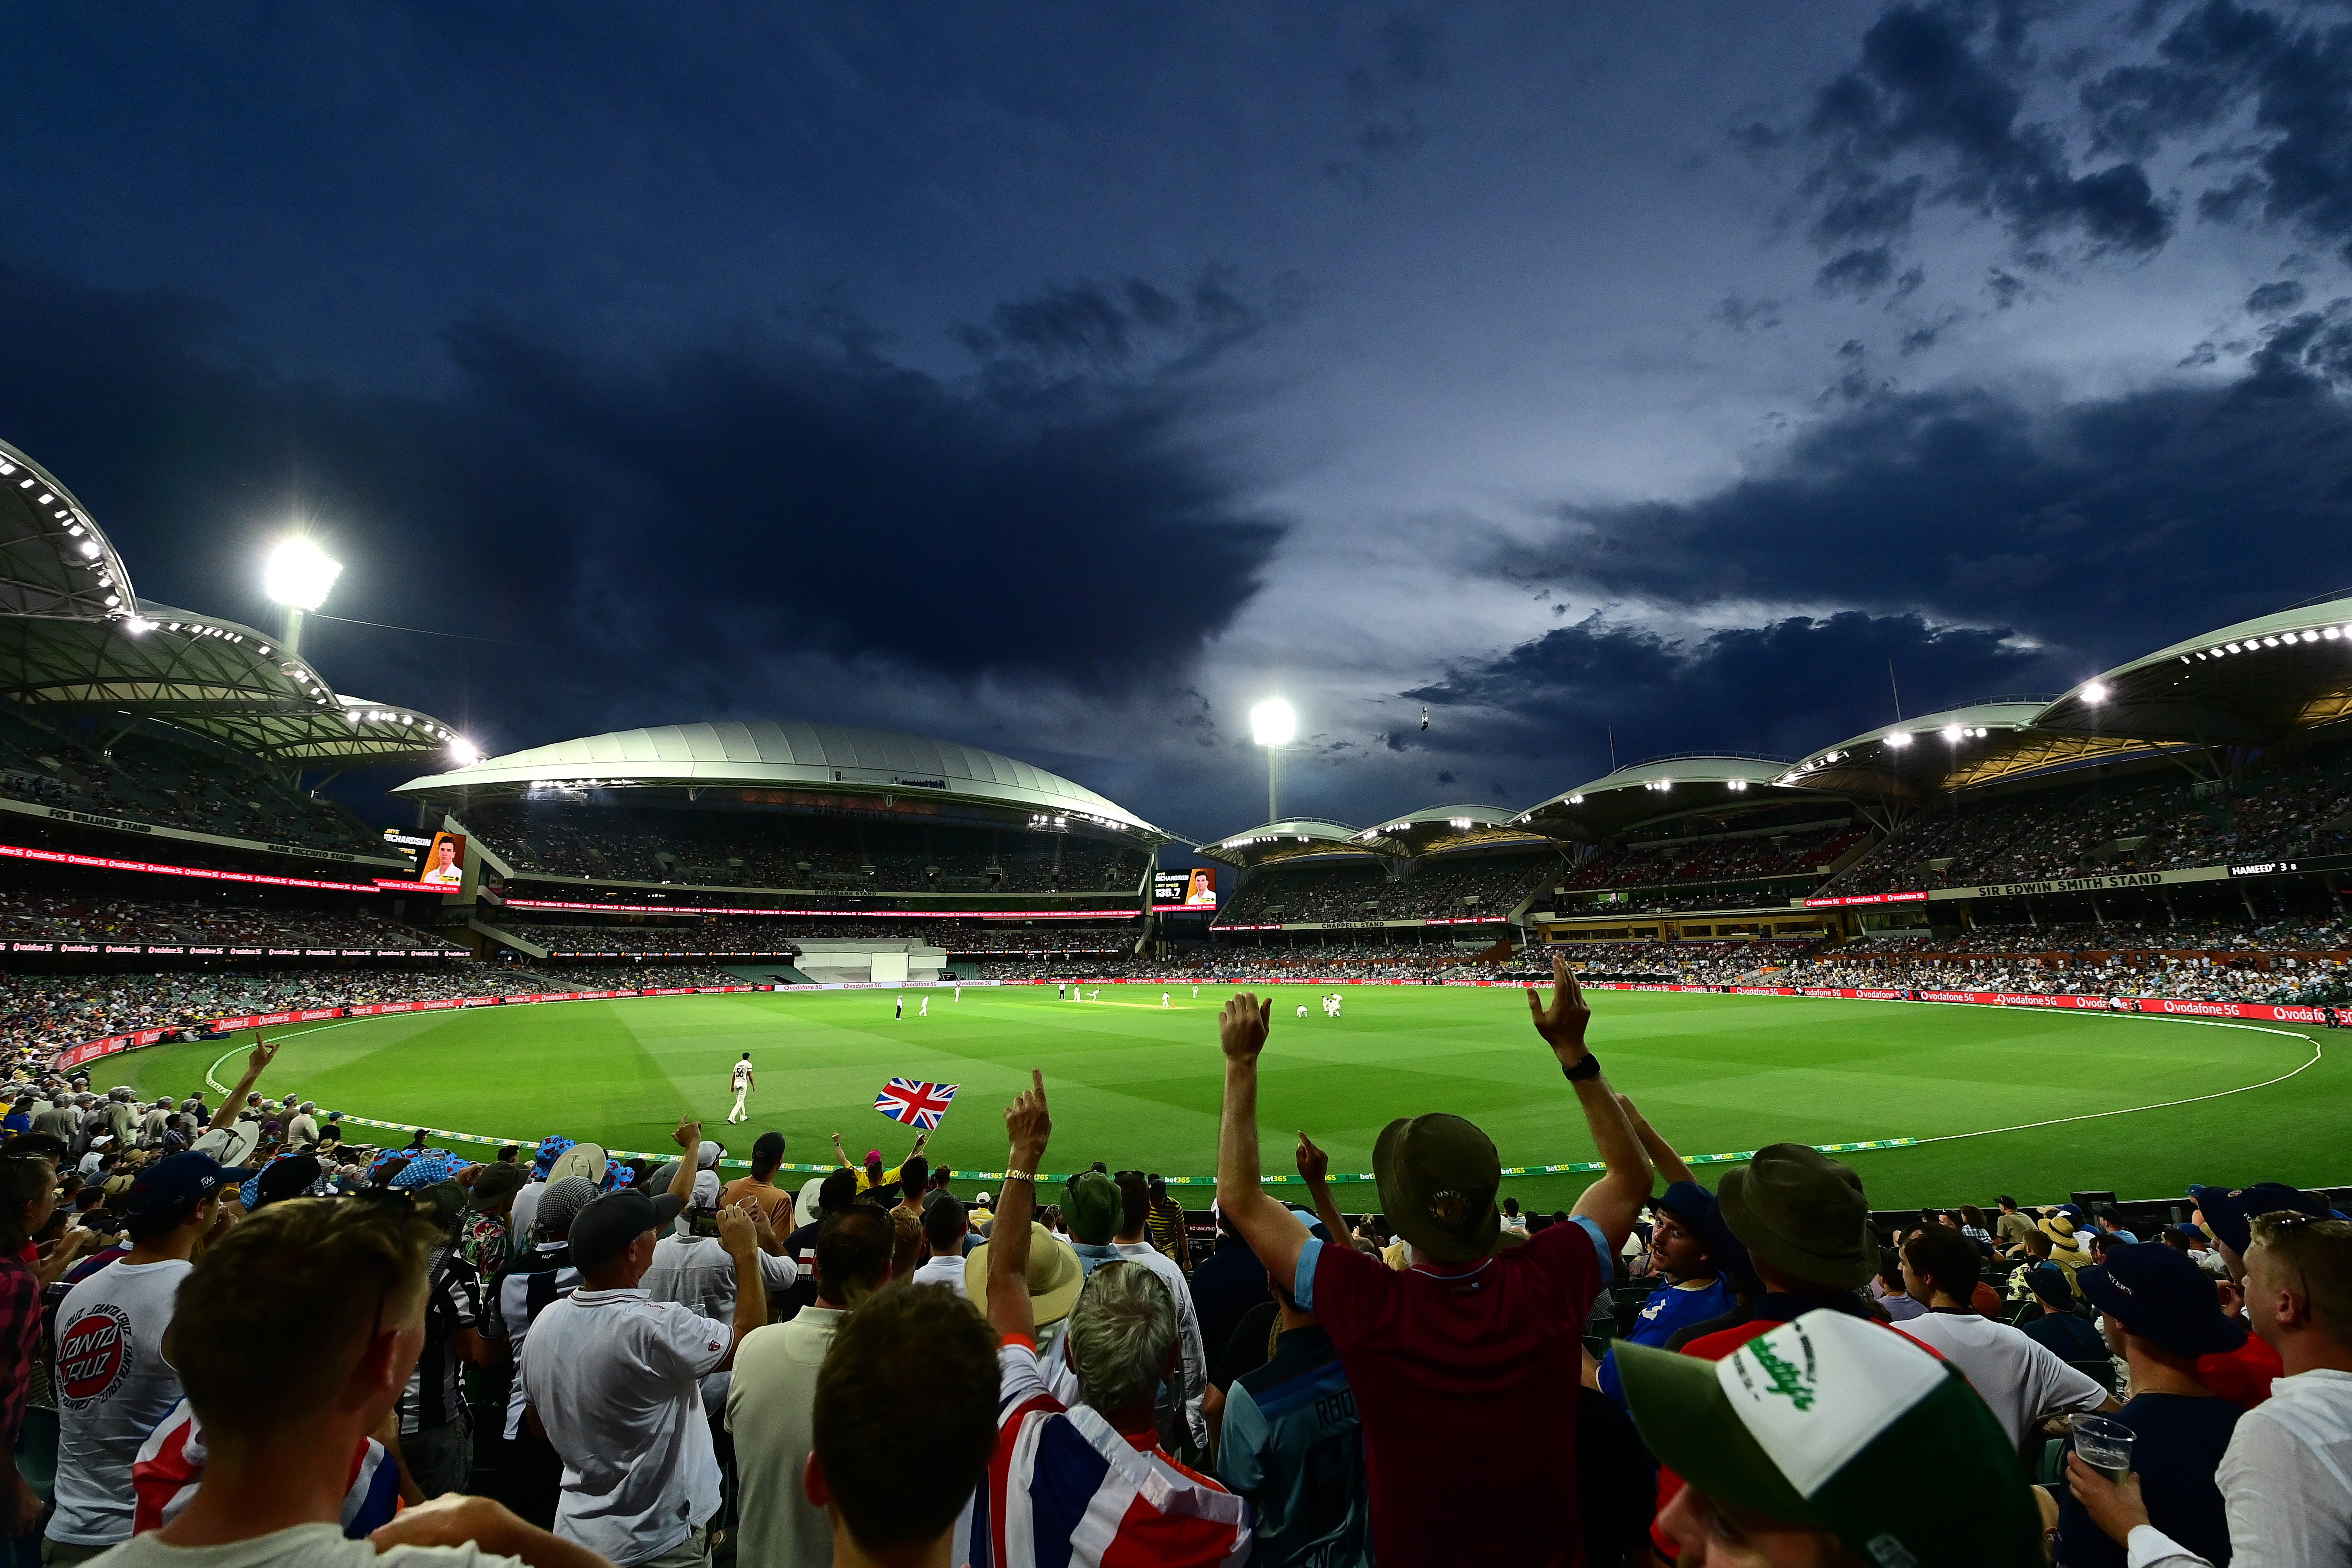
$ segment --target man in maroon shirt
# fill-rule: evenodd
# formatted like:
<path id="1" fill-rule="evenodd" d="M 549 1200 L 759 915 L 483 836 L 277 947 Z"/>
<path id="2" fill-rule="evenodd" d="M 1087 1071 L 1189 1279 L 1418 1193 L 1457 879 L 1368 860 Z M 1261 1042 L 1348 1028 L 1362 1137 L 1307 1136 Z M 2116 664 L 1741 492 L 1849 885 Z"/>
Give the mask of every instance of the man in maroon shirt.
<path id="1" fill-rule="evenodd" d="M 1218 1203 L 1276 1281 L 1289 1281 L 1299 1309 L 1313 1312 L 1337 1349 L 1354 1393 L 1365 1437 L 1375 1554 L 1381 1562 L 1574 1565 L 1580 1557 L 1574 1449 L 1584 1322 L 1653 1184 L 1653 1166 L 1583 1039 L 1590 1013 L 1564 961 L 1556 957 L 1552 1006 L 1527 992 L 1533 1021 L 1573 1087 L 1606 1171 L 1577 1201 L 1572 1223 L 1551 1226 L 1528 1243 L 1496 1253 L 1500 1165 L 1492 1143 L 1472 1123 L 1441 1113 L 1391 1123 L 1379 1135 L 1372 1156 L 1382 1212 L 1411 1249 L 1411 1266 L 1401 1273 L 1344 1245 L 1325 1245 L 1262 1187 L 1256 1113 L 1257 1059 L 1270 1027 L 1271 1004 L 1244 994 L 1228 1003 L 1219 1021 L 1226 1071 L 1219 1159 Z"/>

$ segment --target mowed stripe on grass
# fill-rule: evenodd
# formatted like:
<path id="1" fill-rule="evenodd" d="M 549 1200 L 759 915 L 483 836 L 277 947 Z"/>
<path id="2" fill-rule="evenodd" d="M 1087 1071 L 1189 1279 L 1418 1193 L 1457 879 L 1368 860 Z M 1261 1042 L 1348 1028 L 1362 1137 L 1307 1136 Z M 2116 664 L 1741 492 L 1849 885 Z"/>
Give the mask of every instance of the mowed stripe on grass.
<path id="1" fill-rule="evenodd" d="M 1202 1176 L 1213 1173 L 1222 1075 L 1214 1009 L 1227 992 L 1176 990 L 1167 1009 L 1144 988 L 1125 988 L 1118 1006 L 1058 1001 L 1035 988 L 971 988 L 958 1001 L 932 991 L 930 1016 L 892 1019 L 892 991 L 651 998 L 407 1015 L 319 1026 L 289 1042 L 265 1085 L 356 1114 L 508 1136 L 561 1132 L 624 1148 L 665 1149 L 678 1115 L 698 1115 L 740 1155 L 760 1129 L 786 1132 L 793 1162 L 824 1163 L 837 1130 L 854 1158 L 877 1145 L 896 1163 L 913 1136 L 873 1111 L 873 1095 L 892 1075 L 959 1083 L 960 1096 L 929 1148 L 934 1160 L 966 1170 L 1003 1165 L 1002 1110 L 1036 1066 L 1045 1071 L 1056 1122 L 1052 1169 L 1096 1161 Z M 1685 1153 L 1729 1152 L 1782 1139 L 1815 1143 L 1956 1134 L 2213 1093 L 2278 1076 L 2312 1054 L 2305 1037 L 2155 1019 L 1816 999 L 1599 991 L 1591 1040 L 1612 1080 Z M 1377 1131 L 1393 1117 L 1444 1109 L 1476 1120 L 1509 1165 L 1559 1164 L 1594 1156 L 1571 1094 L 1509 988 L 1353 988 L 1334 1021 L 1307 988 L 1280 988 L 1260 1107 L 1268 1172 L 1286 1174 L 1295 1131 L 1309 1130 L 1342 1171 L 1367 1171 Z M 1988 1200 L 1997 1189 L 2045 1199 L 2082 1187 L 2155 1197 L 2193 1181 L 2352 1182 L 2343 1070 L 2331 1058 L 2277 1087 L 2196 1105 L 1853 1157 L 1881 1207 Z M 166 1046 L 103 1061 L 99 1077 L 155 1093 L 193 1089 L 224 1044 Z M 730 1065 L 749 1050 L 760 1077 L 750 1127 L 725 1128 Z M 1507 1189 L 1545 1208 L 1566 1203 L 1584 1177 L 1515 1178 Z M 1367 1186 L 1342 1194 L 1348 1207 L 1373 1207 Z"/>

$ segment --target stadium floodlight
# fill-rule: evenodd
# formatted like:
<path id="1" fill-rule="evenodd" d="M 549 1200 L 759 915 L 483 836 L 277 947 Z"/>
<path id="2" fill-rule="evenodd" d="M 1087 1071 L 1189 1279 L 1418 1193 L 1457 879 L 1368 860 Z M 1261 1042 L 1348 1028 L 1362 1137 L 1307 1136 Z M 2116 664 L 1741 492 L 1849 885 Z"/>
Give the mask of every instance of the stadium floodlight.
<path id="1" fill-rule="evenodd" d="M 1947 727 L 1942 732 L 1945 738 L 1949 742 L 1956 744 L 1969 732 L 1956 724 Z"/>
<path id="2" fill-rule="evenodd" d="M 462 736 L 452 736 L 449 740 L 449 749 L 453 757 L 462 765 L 469 765 L 480 759 L 482 754 L 478 747 Z"/>
<path id="3" fill-rule="evenodd" d="M 1268 766 L 1268 823 L 1278 821 L 1278 778 L 1280 751 L 1294 741 L 1297 732 L 1297 716 L 1290 704 L 1277 696 L 1257 703 L 1248 713 L 1254 742 L 1266 748 Z"/>
<path id="4" fill-rule="evenodd" d="M 293 535 L 282 539 L 264 563 L 264 589 L 268 597 L 287 610 L 287 630 L 281 644 L 289 656 L 299 656 L 301 619 L 305 612 L 316 612 L 322 604 L 344 568 L 306 536 Z"/>
<path id="5" fill-rule="evenodd" d="M 1907 732 L 1896 731 L 1889 734 L 1885 737 L 1885 743 L 1890 747 L 1899 748 L 1907 747 L 1912 743 L 1913 736 Z"/>
<path id="6" fill-rule="evenodd" d="M 2080 692 L 2081 698 L 2087 705 L 2095 706 L 2104 703 L 2110 694 L 2108 688 L 2101 682 L 2094 681 L 2084 685 Z"/>

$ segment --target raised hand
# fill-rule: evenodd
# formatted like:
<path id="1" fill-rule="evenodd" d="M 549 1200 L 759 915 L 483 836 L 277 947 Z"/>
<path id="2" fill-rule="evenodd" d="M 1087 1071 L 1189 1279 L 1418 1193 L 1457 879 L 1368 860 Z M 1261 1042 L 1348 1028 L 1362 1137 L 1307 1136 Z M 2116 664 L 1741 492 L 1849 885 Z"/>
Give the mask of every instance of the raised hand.
<path id="1" fill-rule="evenodd" d="M 277 1042 L 266 1041 L 257 1029 L 255 1045 L 247 1061 L 248 1080 L 257 1080 L 271 1062 L 283 1043 L 282 1040 Z"/>
<path id="2" fill-rule="evenodd" d="M 1022 1092 L 1005 1112 L 1005 1123 L 1013 1166 L 1034 1172 L 1037 1161 L 1042 1159 L 1050 1140 L 1052 1124 L 1041 1070 L 1033 1069 L 1033 1087 Z"/>
<path id="3" fill-rule="evenodd" d="M 1296 1157 L 1297 1167 L 1301 1176 L 1310 1185 L 1327 1180 L 1329 1162 L 1328 1154 L 1314 1144 L 1303 1129 L 1299 1132 Z"/>
<path id="4" fill-rule="evenodd" d="M 1548 1009 L 1541 1004 L 1534 986 L 1526 990 L 1534 1028 L 1568 1066 L 1587 1053 L 1584 1039 L 1591 1014 L 1575 976 L 1570 970 L 1564 954 L 1553 954 L 1554 987 L 1551 1005 Z"/>
<path id="5" fill-rule="evenodd" d="M 754 1251 L 758 1245 L 758 1226 L 741 1204 L 720 1211 L 718 1219 L 718 1233 L 723 1248 L 732 1256 Z"/>
<path id="6" fill-rule="evenodd" d="M 702 1137 L 702 1124 L 698 1120 L 682 1116 L 673 1134 L 674 1141 L 682 1148 L 691 1147 L 699 1143 Z"/>
<path id="7" fill-rule="evenodd" d="M 1223 1054 L 1231 1061 L 1253 1061 L 1263 1049 L 1270 1030 L 1272 998 L 1261 1001 L 1251 993 L 1243 993 L 1228 1000 L 1219 1015 L 1219 1033 Z"/>

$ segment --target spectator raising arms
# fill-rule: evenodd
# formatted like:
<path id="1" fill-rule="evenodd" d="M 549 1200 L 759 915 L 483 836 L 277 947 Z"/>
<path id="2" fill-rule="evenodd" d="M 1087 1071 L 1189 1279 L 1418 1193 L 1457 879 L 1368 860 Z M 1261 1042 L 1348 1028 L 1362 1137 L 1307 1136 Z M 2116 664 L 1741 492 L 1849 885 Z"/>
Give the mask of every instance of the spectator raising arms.
<path id="1" fill-rule="evenodd" d="M 1374 1166 L 1382 1209 L 1411 1249 L 1411 1267 L 1398 1272 L 1346 1245 L 1325 1243 L 1263 1188 L 1257 1132 L 1257 1061 L 1270 1031 L 1271 1004 L 1245 994 L 1228 1003 L 1219 1021 L 1226 1073 L 1220 1140 L 1218 1199 L 1277 1283 L 1328 1332 L 1356 1398 L 1366 1443 L 1375 1556 L 1393 1563 L 1569 1563 L 1577 1558 L 1574 1410 L 1581 1383 L 1581 1327 L 1653 1185 L 1652 1165 L 1583 1038 L 1591 1014 L 1564 959 L 1556 956 L 1551 1006 L 1527 993 L 1533 1023 L 1571 1084 L 1607 1173 L 1579 1197 L 1572 1223 L 1549 1227 L 1528 1244 L 1498 1252 L 1500 1164 L 1491 1142 L 1471 1123 L 1441 1113 L 1390 1123 L 1375 1142 Z"/>
<path id="2" fill-rule="evenodd" d="M 1032 1568 L 1035 1564 L 1243 1564 L 1251 1558 L 1253 1541 L 1247 1504 L 1160 1450 L 1153 1415 L 1158 1389 L 1177 1371 L 1180 1350 L 1176 1306 L 1158 1275 L 1137 1262 L 1116 1259 L 1084 1274 L 1072 1250 L 1033 1225 L 1034 1175 L 1047 1150 L 1052 1126 L 1041 1072 L 1033 1071 L 1033 1084 L 1005 1113 L 1010 1147 L 993 1239 L 971 1260 L 985 1268 L 988 1316 L 1003 1340 L 998 1446 L 990 1469 L 986 1511 L 995 1568 Z M 1039 1324 L 1069 1313 L 1066 1340 L 1083 1402 L 1068 1406 L 1049 1393 L 1036 1352 Z"/>

